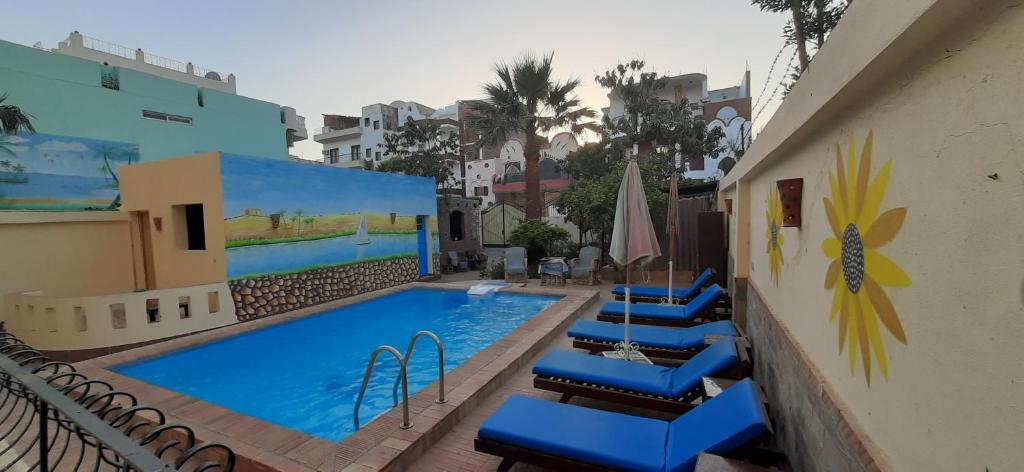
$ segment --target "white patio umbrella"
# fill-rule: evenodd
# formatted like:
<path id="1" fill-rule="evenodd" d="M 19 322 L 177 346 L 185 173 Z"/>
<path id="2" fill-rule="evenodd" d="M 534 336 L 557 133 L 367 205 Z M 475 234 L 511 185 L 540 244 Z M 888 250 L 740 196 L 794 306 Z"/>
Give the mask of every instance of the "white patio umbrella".
<path id="1" fill-rule="evenodd" d="M 668 295 L 667 300 L 663 301 L 663 305 L 673 305 L 673 287 L 674 261 L 679 234 L 678 203 L 679 205 L 678 186 L 678 181 L 679 177 L 677 172 L 673 172 L 670 182 L 668 201 L 668 212 L 666 224 L 666 231 L 668 235 L 669 252 L 668 269 Z"/>
<path id="2" fill-rule="evenodd" d="M 643 266 L 660 256 L 661 252 L 650 214 L 643 186 L 639 168 L 635 160 L 631 160 L 627 166 L 618 194 L 617 205 L 610 249 L 610 255 L 617 263 L 626 267 L 625 301 L 624 320 L 624 337 L 622 345 L 623 359 L 632 359 L 635 351 L 630 341 L 631 281 L 631 265 L 636 262 Z"/>

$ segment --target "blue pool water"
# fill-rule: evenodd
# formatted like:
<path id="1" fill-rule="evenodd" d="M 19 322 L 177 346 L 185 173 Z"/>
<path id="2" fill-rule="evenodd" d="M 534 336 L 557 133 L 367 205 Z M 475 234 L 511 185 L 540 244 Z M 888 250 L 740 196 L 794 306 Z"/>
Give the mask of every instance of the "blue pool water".
<path id="1" fill-rule="evenodd" d="M 366 258 L 418 252 L 417 236 L 413 234 L 370 234 L 371 244 L 355 245 L 355 235 L 307 241 L 227 248 L 227 270 L 229 278 L 283 271 L 310 266 L 316 264 L 338 264 L 360 260 Z M 432 247 L 437 248 L 436 237 Z"/>
<path id="2" fill-rule="evenodd" d="M 114 367 L 116 372 L 279 425 L 332 441 L 339 441 L 354 431 L 352 410 L 370 353 L 380 344 L 390 344 L 403 353 L 411 336 L 420 330 L 431 330 L 440 337 L 446 348 L 446 371 L 450 371 L 555 302 L 559 298 L 502 293 L 483 297 L 470 297 L 465 292 L 415 288 L 389 295 L 155 358 Z M 385 353 L 380 356 L 360 411 L 362 425 L 392 406 L 392 385 L 398 371 L 397 363 Z M 437 353 L 430 339 L 420 338 L 408 368 L 410 396 L 437 380 Z"/>

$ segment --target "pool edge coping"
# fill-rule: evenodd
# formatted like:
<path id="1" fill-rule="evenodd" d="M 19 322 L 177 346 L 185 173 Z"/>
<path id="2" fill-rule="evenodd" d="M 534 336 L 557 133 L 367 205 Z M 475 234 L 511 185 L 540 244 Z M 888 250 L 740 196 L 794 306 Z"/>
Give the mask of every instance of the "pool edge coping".
<path id="1" fill-rule="evenodd" d="M 220 406 L 126 376 L 112 370 L 114 366 L 148 359 L 322 313 L 327 311 L 416 288 L 464 290 L 459 284 L 412 282 L 259 319 L 235 324 L 79 362 L 74 365 L 83 373 L 110 382 L 139 397 L 140 402 L 162 409 L 175 420 L 192 426 L 201 440 L 223 443 L 234 450 L 239 460 L 239 470 L 340 470 L 353 471 L 384 470 L 409 464 L 425 452 L 525 362 L 599 298 L 598 290 L 568 290 L 555 287 L 507 287 L 503 292 L 529 295 L 560 296 L 559 300 L 535 315 L 511 332 L 475 354 L 446 375 L 446 404 L 436 404 L 437 380 L 408 399 L 413 428 L 400 430 L 401 412 L 399 407 L 388 410 L 339 442 L 333 442 L 226 409 Z"/>

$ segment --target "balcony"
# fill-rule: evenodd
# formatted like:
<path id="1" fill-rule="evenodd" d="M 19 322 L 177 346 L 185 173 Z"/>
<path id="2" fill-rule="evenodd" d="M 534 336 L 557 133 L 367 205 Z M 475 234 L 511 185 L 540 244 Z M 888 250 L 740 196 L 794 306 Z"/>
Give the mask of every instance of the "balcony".
<path id="1" fill-rule="evenodd" d="M 326 126 L 322 127 L 316 128 L 314 132 L 314 141 L 321 143 L 332 142 L 347 139 L 355 138 L 361 136 L 362 131 L 362 127 L 358 126 L 342 129 L 336 129 Z"/>
<path id="2" fill-rule="evenodd" d="M 324 153 L 323 162 L 325 165 L 341 167 L 361 167 L 363 164 L 363 157 L 359 154 L 340 154 L 332 156 L 325 151 Z"/>

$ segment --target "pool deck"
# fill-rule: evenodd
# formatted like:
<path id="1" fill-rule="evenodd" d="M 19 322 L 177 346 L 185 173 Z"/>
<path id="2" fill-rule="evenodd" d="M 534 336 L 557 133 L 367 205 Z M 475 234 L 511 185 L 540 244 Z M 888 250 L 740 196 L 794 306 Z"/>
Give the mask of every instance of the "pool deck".
<path id="1" fill-rule="evenodd" d="M 244 333 L 414 287 L 464 289 L 479 280 L 460 280 L 446 283 L 414 283 L 339 300 L 334 302 L 167 341 L 81 362 L 76 365 L 82 373 L 134 394 L 141 403 L 161 408 L 174 421 L 185 423 L 194 428 L 200 440 L 223 443 L 234 450 L 239 460 L 236 471 L 303 471 L 324 470 L 347 471 L 400 470 L 416 467 L 446 448 L 451 438 L 475 418 L 480 410 L 515 383 L 536 356 L 564 337 L 566 327 L 583 313 L 596 314 L 599 287 L 547 287 L 534 280 L 526 287 L 512 286 L 507 292 L 564 296 L 560 300 L 446 375 L 446 404 L 436 404 L 437 384 L 432 384 L 408 399 L 413 428 L 400 430 L 401 408 L 395 408 L 380 416 L 337 444 L 237 413 L 215 405 L 115 373 L 108 367 L 160 355 L 223 338 Z M 442 470 L 426 464 L 425 470 Z"/>

